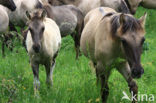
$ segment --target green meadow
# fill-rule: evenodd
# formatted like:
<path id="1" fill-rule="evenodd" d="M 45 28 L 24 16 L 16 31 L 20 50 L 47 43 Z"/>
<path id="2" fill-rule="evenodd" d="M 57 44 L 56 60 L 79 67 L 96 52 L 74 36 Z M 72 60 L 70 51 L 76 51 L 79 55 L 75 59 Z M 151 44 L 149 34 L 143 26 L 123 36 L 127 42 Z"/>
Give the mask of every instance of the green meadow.
<path id="1" fill-rule="evenodd" d="M 40 66 L 39 75 L 40 83 L 41 83 L 38 97 L 34 96 L 33 81 L 33 75 L 32 70 L 29 63 L 29 59 L 27 53 L 25 49 L 19 41 L 15 41 L 15 47 L 12 53 L 6 47 L 6 57 L 2 58 L 1 50 L 0 53 L 0 103 L 101 103 L 100 92 L 100 87 L 96 83 L 96 77 L 89 64 L 89 60 L 83 55 L 77 60 L 75 60 L 75 56 L 74 43 L 71 37 L 69 36 L 62 39 L 62 46 L 60 51 L 56 60 L 56 64 L 53 75 L 53 88 L 48 89 L 45 83 L 46 79 L 46 74 L 44 66 Z M 138 18 L 144 14 L 144 11 L 148 13 L 146 24 L 146 41 L 144 47 L 144 51 L 142 55 L 142 64 L 144 68 L 144 74 L 141 79 L 136 79 L 138 86 L 139 90 L 139 94 L 147 94 L 148 99 L 152 93 L 155 97 L 155 102 L 148 101 L 138 102 L 139 103 L 156 103 L 156 11 L 154 10 L 150 10 L 139 8 L 135 16 Z M 114 69 L 111 74 L 109 81 L 110 94 L 108 98 L 108 103 L 132 103 L 128 100 L 122 100 L 123 94 L 122 92 L 124 91 L 130 96 L 128 85 L 123 77 Z"/>

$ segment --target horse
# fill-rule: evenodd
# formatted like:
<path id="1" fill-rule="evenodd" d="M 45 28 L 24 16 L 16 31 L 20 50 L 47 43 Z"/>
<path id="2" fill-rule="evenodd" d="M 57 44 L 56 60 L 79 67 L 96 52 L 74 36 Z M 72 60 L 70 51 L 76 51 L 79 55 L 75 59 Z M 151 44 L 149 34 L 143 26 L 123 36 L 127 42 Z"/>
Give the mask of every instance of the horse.
<path id="1" fill-rule="evenodd" d="M 141 57 L 142 47 L 145 40 L 145 31 L 144 27 L 146 18 L 146 13 L 139 19 L 134 18 L 132 15 L 123 13 L 118 13 L 114 10 L 110 8 L 104 7 L 100 7 L 92 10 L 86 15 L 84 20 L 85 26 L 82 33 L 80 43 L 80 48 L 82 52 L 85 56 L 91 60 L 94 65 L 96 72 L 97 81 L 101 81 L 101 91 L 102 103 L 106 103 L 109 92 L 108 81 L 112 68 L 116 68 L 126 80 L 130 89 L 131 92 L 133 92 L 133 95 L 137 95 L 138 91 L 138 87 L 136 83 L 133 78 L 140 78 L 144 71 L 143 67 L 141 65 Z"/>
<path id="2" fill-rule="evenodd" d="M 15 11 L 16 10 L 16 6 L 13 0 L 0 0 L 0 31 L 1 35 L 0 36 L 2 43 L 2 56 L 4 57 L 5 56 L 4 51 L 4 47 L 5 45 L 8 46 L 7 43 L 7 41 L 11 38 L 7 37 L 11 35 L 5 35 L 6 32 L 8 28 L 9 22 L 9 18 L 7 12 L 7 8 L 12 11 Z M 12 50 L 12 46 L 10 49 Z"/>
<path id="3" fill-rule="evenodd" d="M 26 11 L 32 11 L 38 8 L 41 8 L 42 6 L 41 2 L 38 0 L 14 0 L 17 7 L 17 9 L 13 12 L 8 11 L 9 19 L 9 26 L 11 31 L 17 31 L 15 27 L 16 26 L 14 25 L 19 26 L 23 28 L 25 27 L 27 20 L 27 18 L 25 14 Z"/>
<path id="4" fill-rule="evenodd" d="M 154 0 L 142 0 L 141 5 L 142 7 L 150 9 L 156 9 L 156 1 Z"/>
<path id="5" fill-rule="evenodd" d="M 143 0 L 125 0 L 126 3 L 130 11 L 133 15 L 135 14 L 138 7 L 142 1 Z"/>
<path id="6" fill-rule="evenodd" d="M 5 41 L 3 36 L 6 36 L 4 35 L 8 28 L 9 23 L 9 19 L 8 15 L 6 11 L 6 8 L 4 6 L 0 5 L 0 36 L 2 43 L 2 54 L 4 58 L 4 49 Z"/>
<path id="7" fill-rule="evenodd" d="M 71 35 L 74 40 L 75 44 L 76 55 L 76 59 L 78 58 L 79 54 L 80 39 L 82 30 L 83 30 L 84 18 L 84 17 L 81 11 L 76 7 L 72 5 L 68 5 L 56 6 L 52 6 L 48 4 L 44 5 L 43 6 L 43 10 L 44 8 L 47 12 L 47 16 L 55 21 L 59 27 L 61 32 L 61 36 L 64 37 L 68 35 Z"/>
<path id="8" fill-rule="evenodd" d="M 39 89 L 40 85 L 39 76 L 39 64 L 41 64 L 45 66 L 46 70 L 46 82 L 48 86 L 48 87 L 52 86 L 52 78 L 53 70 L 55 66 L 55 61 L 56 57 L 61 45 L 61 37 L 59 28 L 55 22 L 51 19 L 46 17 L 46 12 L 47 11 L 39 9 L 41 10 L 36 10 L 30 14 L 27 10 L 26 14 L 29 20 L 28 23 L 28 27 L 29 29 L 27 33 L 26 42 L 26 46 L 28 53 L 34 77 L 34 86 L 35 94 L 38 89 Z"/>
<path id="9" fill-rule="evenodd" d="M 156 9 L 156 1 L 154 0 L 125 0 L 126 3 L 128 7 L 132 14 L 135 14 L 137 9 L 139 5 L 145 8 L 152 9 Z"/>
<path id="10" fill-rule="evenodd" d="M 13 0 L 0 0 L 0 4 L 6 7 L 12 11 L 15 11 L 16 7 L 16 6 Z"/>
<path id="11" fill-rule="evenodd" d="M 85 15 L 91 10 L 101 6 L 111 7 L 112 8 L 119 12 L 127 13 L 131 13 L 130 12 L 124 0 L 108 0 L 110 1 L 106 0 L 48 0 L 51 5 L 56 5 L 54 6 L 63 5 L 72 4 L 79 8 L 84 14 Z"/>

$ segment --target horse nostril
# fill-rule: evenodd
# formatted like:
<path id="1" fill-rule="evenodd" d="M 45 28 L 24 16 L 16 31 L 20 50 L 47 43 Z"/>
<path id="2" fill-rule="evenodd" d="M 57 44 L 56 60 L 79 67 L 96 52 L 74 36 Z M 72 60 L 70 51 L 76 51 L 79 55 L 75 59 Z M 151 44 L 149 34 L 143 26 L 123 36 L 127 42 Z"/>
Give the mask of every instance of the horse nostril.
<path id="1" fill-rule="evenodd" d="M 33 45 L 33 48 L 36 53 L 38 53 L 40 50 L 40 46 L 38 45 Z"/>
<path id="2" fill-rule="evenodd" d="M 135 78 L 140 78 L 143 73 L 144 73 L 144 69 L 141 67 L 142 68 L 137 69 L 139 68 L 134 68 L 132 71 L 132 77 Z"/>
<path id="3" fill-rule="evenodd" d="M 135 76 L 138 74 L 136 70 L 134 69 L 133 68 L 132 74 Z"/>

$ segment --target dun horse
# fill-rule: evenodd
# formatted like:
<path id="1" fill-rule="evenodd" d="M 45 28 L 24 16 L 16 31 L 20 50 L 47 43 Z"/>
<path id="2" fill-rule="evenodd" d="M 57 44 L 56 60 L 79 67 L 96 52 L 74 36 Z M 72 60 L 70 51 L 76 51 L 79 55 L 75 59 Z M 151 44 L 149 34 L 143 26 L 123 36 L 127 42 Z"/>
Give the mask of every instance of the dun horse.
<path id="1" fill-rule="evenodd" d="M 126 3 L 129 9 L 132 14 L 135 14 L 138 7 L 142 0 L 125 0 Z"/>
<path id="2" fill-rule="evenodd" d="M 101 6 L 111 7 L 112 8 L 119 12 L 127 13 L 131 13 L 130 12 L 124 0 L 48 0 L 51 5 L 63 5 L 72 4 L 79 8 L 84 14 L 85 15 L 91 10 Z"/>
<path id="3" fill-rule="evenodd" d="M 27 21 L 27 18 L 25 14 L 26 11 L 32 11 L 36 9 L 41 8 L 42 6 L 41 2 L 38 0 L 15 0 L 15 5 L 16 3 L 17 9 L 13 12 L 8 12 L 9 18 L 10 19 L 9 26 L 12 31 L 16 31 L 15 25 L 18 26 L 22 27 L 23 29 Z"/>
<path id="4" fill-rule="evenodd" d="M 125 0 L 126 3 L 128 7 L 132 14 L 135 14 L 138 7 L 140 5 L 145 8 L 152 9 L 156 9 L 156 0 Z"/>
<path id="5" fill-rule="evenodd" d="M 41 10 L 37 10 L 31 14 L 28 12 L 26 12 L 26 14 L 29 19 L 28 25 L 29 29 L 26 40 L 26 47 L 30 58 L 30 62 L 34 76 L 34 87 L 35 91 L 39 89 L 40 84 L 39 79 L 39 64 L 41 64 L 45 66 L 46 70 L 46 82 L 50 87 L 52 84 L 52 77 L 53 71 L 55 64 L 55 59 L 57 56 L 57 54 L 61 45 L 61 37 L 59 28 L 55 22 L 51 19 L 46 17 L 46 11 Z"/>
<path id="6" fill-rule="evenodd" d="M 81 34 L 83 27 L 84 22 L 82 21 L 84 21 L 84 17 L 82 13 L 79 9 L 72 5 L 55 6 L 53 6 L 46 4 L 48 5 L 44 5 L 43 7 L 47 12 L 47 16 L 55 21 L 59 27 L 61 32 L 61 36 L 64 37 L 68 35 L 71 35 L 73 38 L 75 42 L 76 56 L 77 59 L 79 54 L 80 40 Z"/>
<path id="7" fill-rule="evenodd" d="M 142 6 L 145 8 L 152 9 L 156 9 L 156 0 L 142 0 L 141 5 Z"/>
<path id="8" fill-rule="evenodd" d="M 7 12 L 7 8 L 11 10 L 11 11 L 15 11 L 16 10 L 16 6 L 13 0 L 0 0 L 0 5 L 1 3 L 0 8 L 0 31 L 1 35 L 0 33 L 0 39 L 2 39 L 2 54 L 4 58 L 4 46 L 6 45 L 7 47 L 7 43 L 5 42 L 7 42 L 9 38 L 6 38 L 6 35 L 2 35 L 7 31 L 9 23 L 9 18 Z"/>
<path id="9" fill-rule="evenodd" d="M 108 81 L 110 74 L 112 70 L 113 66 L 121 73 L 128 83 L 128 85 L 130 89 L 134 94 L 134 95 L 138 93 L 138 88 L 136 82 L 132 79 L 135 78 L 140 78 L 144 71 L 143 67 L 141 65 L 141 58 L 142 46 L 144 42 L 145 38 L 144 37 L 145 31 L 144 26 L 145 24 L 146 14 L 139 19 L 135 19 L 132 15 L 128 14 L 118 13 L 112 9 L 110 8 L 105 8 L 101 7 L 91 11 L 86 15 L 85 20 L 85 27 L 82 33 L 80 45 L 80 47 L 85 56 L 89 58 L 93 63 L 96 70 L 97 79 L 99 79 L 101 83 L 101 94 L 103 103 L 106 103 L 109 92 Z"/>

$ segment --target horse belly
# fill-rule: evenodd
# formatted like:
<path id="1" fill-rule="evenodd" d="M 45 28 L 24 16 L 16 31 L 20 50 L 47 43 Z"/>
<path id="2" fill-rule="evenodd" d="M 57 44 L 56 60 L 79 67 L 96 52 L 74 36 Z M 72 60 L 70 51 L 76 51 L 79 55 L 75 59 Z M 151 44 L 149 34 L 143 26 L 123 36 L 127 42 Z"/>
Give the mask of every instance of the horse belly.
<path id="1" fill-rule="evenodd" d="M 74 32 L 77 25 L 77 20 L 76 16 L 72 16 L 69 14 L 65 15 L 63 18 L 61 15 L 61 18 L 57 18 L 56 22 L 59 26 L 62 38 L 63 37 L 73 33 Z"/>

